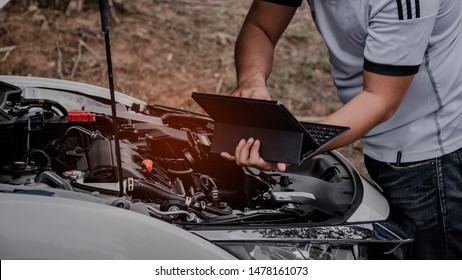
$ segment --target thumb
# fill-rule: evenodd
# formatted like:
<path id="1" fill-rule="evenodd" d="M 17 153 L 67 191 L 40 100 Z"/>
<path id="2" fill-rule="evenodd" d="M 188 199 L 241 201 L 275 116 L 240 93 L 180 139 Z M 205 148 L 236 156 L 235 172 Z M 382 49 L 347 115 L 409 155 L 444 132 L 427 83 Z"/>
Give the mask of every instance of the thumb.
<path id="1" fill-rule="evenodd" d="M 280 172 L 284 172 L 286 169 L 288 165 L 284 163 L 277 163 L 277 168 Z"/>

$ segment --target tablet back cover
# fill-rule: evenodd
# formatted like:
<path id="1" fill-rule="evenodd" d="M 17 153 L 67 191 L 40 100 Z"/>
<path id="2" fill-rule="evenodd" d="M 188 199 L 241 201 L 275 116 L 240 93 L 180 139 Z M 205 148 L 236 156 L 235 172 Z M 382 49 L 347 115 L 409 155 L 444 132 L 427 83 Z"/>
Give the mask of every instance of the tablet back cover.
<path id="1" fill-rule="evenodd" d="M 209 115 L 215 122 L 214 134 L 212 141 L 211 151 L 215 153 L 226 152 L 235 155 L 235 148 L 241 139 L 247 139 L 251 137 L 260 140 L 261 144 L 260 154 L 263 159 L 267 161 L 288 163 L 293 164 L 300 164 L 310 153 L 314 153 L 319 146 L 306 135 L 306 131 L 296 119 L 293 115 L 288 112 L 281 102 L 277 101 L 260 100 L 193 92 L 192 97 Z"/>

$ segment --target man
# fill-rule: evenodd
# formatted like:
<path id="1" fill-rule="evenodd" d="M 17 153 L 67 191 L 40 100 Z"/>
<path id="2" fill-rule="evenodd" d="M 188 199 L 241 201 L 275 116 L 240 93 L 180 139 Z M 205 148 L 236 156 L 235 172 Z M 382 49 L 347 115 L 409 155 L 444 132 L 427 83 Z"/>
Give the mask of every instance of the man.
<path id="1" fill-rule="evenodd" d="M 323 37 L 328 48 L 334 82 L 344 106 L 326 118 L 323 123 L 351 127 L 350 131 L 331 144 L 327 149 L 334 149 L 361 139 L 365 145 L 365 163 L 371 176 L 385 191 L 393 211 L 393 218 L 405 228 L 416 226 L 417 232 L 409 258 L 420 259 L 462 259 L 462 50 L 462 13 L 460 0 L 308 0 L 316 26 Z M 271 99 L 265 83 L 271 72 L 274 48 L 302 0 L 254 0 L 243 25 L 236 44 L 235 55 L 238 85 L 232 95 L 250 98 Z M 266 162 L 259 155 L 260 142 L 256 139 L 241 140 L 232 156 L 223 152 L 222 156 L 241 165 L 251 166 L 267 170 L 277 168 L 284 172 L 286 164 Z"/>

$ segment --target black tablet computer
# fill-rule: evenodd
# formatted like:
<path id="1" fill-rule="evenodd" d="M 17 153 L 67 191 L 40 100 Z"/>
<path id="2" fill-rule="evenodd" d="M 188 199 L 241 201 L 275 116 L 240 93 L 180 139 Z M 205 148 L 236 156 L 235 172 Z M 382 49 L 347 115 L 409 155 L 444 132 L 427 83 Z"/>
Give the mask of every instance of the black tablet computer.
<path id="1" fill-rule="evenodd" d="M 233 155 L 236 147 L 240 140 L 252 137 L 261 141 L 260 155 L 264 160 L 274 162 L 281 162 L 293 164 L 300 164 L 306 159 L 312 156 L 321 148 L 350 129 L 348 127 L 327 125 L 323 125 L 315 123 L 299 122 L 280 101 L 261 100 L 194 92 L 191 96 L 215 122 L 211 151 L 215 153 L 227 152 Z"/>

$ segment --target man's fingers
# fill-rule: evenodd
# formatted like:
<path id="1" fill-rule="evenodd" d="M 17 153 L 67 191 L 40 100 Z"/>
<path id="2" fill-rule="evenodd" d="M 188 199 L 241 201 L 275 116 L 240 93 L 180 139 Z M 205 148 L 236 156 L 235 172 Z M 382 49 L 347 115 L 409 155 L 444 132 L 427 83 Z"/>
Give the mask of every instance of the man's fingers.
<path id="1" fill-rule="evenodd" d="M 260 146 L 260 142 L 259 140 L 255 140 L 254 143 L 251 148 L 249 158 L 249 163 L 254 166 L 258 165 L 262 160 L 259 153 Z"/>
<path id="2" fill-rule="evenodd" d="M 259 85 L 261 86 L 242 86 L 237 88 L 230 94 L 231 96 L 247 98 L 270 100 L 271 100 L 271 97 L 268 90 L 265 86 Z"/>
<path id="3" fill-rule="evenodd" d="M 281 172 L 285 172 L 285 171 L 287 168 L 288 164 L 282 163 L 277 163 L 277 169 Z"/>
<path id="4" fill-rule="evenodd" d="M 254 143 L 254 139 L 253 138 L 249 138 L 248 140 L 244 142 L 239 151 L 239 153 L 236 153 L 237 163 L 239 165 L 243 165 L 247 166 L 250 164 L 249 160 L 250 152 L 251 148 Z"/>
<path id="5" fill-rule="evenodd" d="M 236 161 L 237 166 L 249 166 L 261 169 L 262 170 L 272 170 L 277 168 L 279 171 L 283 172 L 287 169 L 287 164 L 283 163 L 275 163 L 267 162 L 260 157 L 259 151 L 261 146 L 261 142 L 252 138 L 247 139 L 249 140 L 241 139 L 235 149 L 235 154 L 234 156 L 226 152 L 222 152 L 221 155 L 224 158 L 230 161 Z"/>
<path id="6" fill-rule="evenodd" d="M 249 162 L 250 166 L 251 166 L 264 170 L 269 170 L 277 168 L 275 163 L 267 162 L 260 157 L 260 153 L 259 152 L 261 147 L 261 143 L 259 140 L 255 140 L 252 146 L 250 151 Z"/>
<path id="7" fill-rule="evenodd" d="M 237 146 L 236 145 L 235 152 L 235 160 L 237 165 L 240 166 L 241 166 L 241 158 L 242 148 L 243 150 L 245 143 L 246 145 L 246 141 L 245 139 L 241 139 Z"/>
<path id="8" fill-rule="evenodd" d="M 226 152 L 223 152 L 219 154 L 221 155 L 221 156 L 226 159 L 230 161 L 235 161 L 236 159 L 236 157 L 231 155 L 230 154 Z"/>

